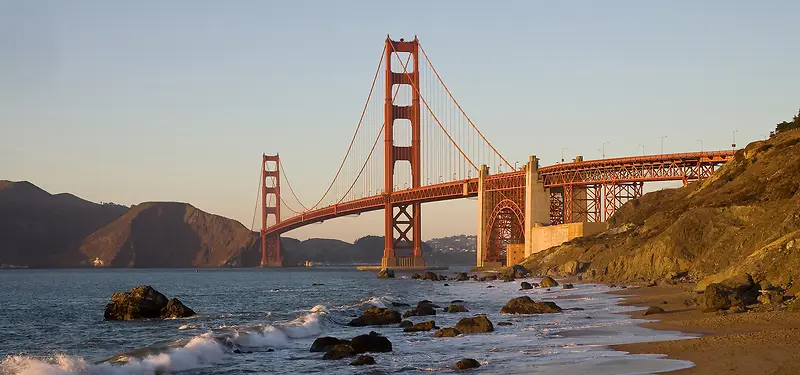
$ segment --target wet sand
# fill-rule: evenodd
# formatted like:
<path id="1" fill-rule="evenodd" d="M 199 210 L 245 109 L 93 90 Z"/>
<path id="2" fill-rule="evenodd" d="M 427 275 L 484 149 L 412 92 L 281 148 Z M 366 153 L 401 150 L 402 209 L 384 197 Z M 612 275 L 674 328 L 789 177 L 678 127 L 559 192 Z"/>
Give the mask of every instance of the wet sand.
<path id="1" fill-rule="evenodd" d="M 626 304 L 646 309 L 649 305 L 662 307 L 667 313 L 644 316 L 644 309 L 630 313 L 635 318 L 660 320 L 658 322 L 644 323 L 645 327 L 661 330 L 680 331 L 686 333 L 703 335 L 698 338 L 683 340 L 617 345 L 613 349 L 638 354 L 666 354 L 668 358 L 692 361 L 696 367 L 672 372 L 668 374 L 800 374 L 800 313 L 777 311 L 750 312 L 722 315 L 715 313 L 703 313 L 699 306 L 685 304 L 699 296 L 690 290 L 693 285 L 686 284 L 678 286 L 660 286 L 621 290 L 614 293 L 627 296 Z"/>

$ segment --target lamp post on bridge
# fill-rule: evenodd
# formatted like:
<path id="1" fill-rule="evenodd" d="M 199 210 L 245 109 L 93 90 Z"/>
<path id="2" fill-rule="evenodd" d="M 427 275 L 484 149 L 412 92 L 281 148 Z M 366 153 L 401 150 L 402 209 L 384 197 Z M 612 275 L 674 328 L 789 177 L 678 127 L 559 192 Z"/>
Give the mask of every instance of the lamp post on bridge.
<path id="1" fill-rule="evenodd" d="M 661 155 L 665 154 L 664 153 L 664 139 L 668 137 L 665 135 L 663 136 L 661 136 Z"/>
<path id="2" fill-rule="evenodd" d="M 700 143 L 700 152 L 703 152 L 704 150 L 703 144 L 703 140 L 701 139 L 696 140 Z"/>
<path id="3" fill-rule="evenodd" d="M 640 144 L 637 144 L 637 146 L 641 147 L 641 152 L 643 157 L 645 154 L 644 149 L 644 145 Z"/>
<path id="4" fill-rule="evenodd" d="M 733 130 L 732 149 L 734 149 L 735 151 L 736 146 L 735 135 L 736 137 L 736 132 L 738 132 L 738 130 Z"/>
<path id="5" fill-rule="evenodd" d="M 607 141 L 602 144 L 602 158 L 605 159 L 605 145 L 611 143 Z"/>
<path id="6" fill-rule="evenodd" d="M 562 148 L 561 151 L 561 162 L 564 163 L 565 161 L 564 151 L 569 148 Z"/>

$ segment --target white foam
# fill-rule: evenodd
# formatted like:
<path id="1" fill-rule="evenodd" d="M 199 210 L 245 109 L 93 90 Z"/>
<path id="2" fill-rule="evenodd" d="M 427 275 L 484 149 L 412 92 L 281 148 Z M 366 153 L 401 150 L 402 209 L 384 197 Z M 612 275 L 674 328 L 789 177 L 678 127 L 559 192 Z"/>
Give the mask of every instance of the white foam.
<path id="1" fill-rule="evenodd" d="M 141 359 L 133 359 L 123 365 L 114 365 L 107 363 L 94 365 L 79 357 L 63 355 L 57 355 L 47 360 L 24 356 L 7 356 L 0 364 L 0 372 L 5 374 L 26 375 L 53 375 L 84 374 L 139 375 L 154 374 L 158 372 L 177 372 L 204 367 L 222 360 L 225 354 L 221 346 L 208 333 L 192 338 L 188 343 L 182 347 L 172 349 L 164 353 L 151 355 Z"/>

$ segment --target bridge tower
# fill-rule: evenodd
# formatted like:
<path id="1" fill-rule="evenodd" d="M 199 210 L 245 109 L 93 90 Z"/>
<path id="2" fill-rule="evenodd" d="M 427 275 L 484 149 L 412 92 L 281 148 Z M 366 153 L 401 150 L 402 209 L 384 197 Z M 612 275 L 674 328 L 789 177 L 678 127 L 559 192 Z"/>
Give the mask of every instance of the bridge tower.
<path id="1" fill-rule="evenodd" d="M 410 266 L 423 267 L 424 263 L 421 244 L 421 202 L 393 205 L 389 194 L 395 189 L 394 182 L 395 166 L 397 162 L 405 161 L 410 163 L 411 171 L 412 188 L 421 188 L 420 125 L 419 66 L 419 43 L 416 37 L 411 41 L 392 41 L 388 35 L 385 44 L 386 52 L 385 56 L 384 153 L 384 163 L 385 183 L 384 192 L 386 199 L 384 210 L 385 216 L 385 243 L 382 267 Z M 410 145 L 396 145 L 394 141 L 394 127 L 410 123 L 412 137 Z M 411 105 L 406 107 L 393 104 L 393 85 L 407 85 L 408 90 L 401 91 L 411 93 Z M 392 72 L 392 59 L 399 53 L 408 53 L 413 61 L 409 69 Z M 412 259 L 396 257 L 395 249 L 411 248 Z M 409 122 L 394 123 L 399 119 L 405 119 Z"/>
<path id="2" fill-rule="evenodd" d="M 264 154 L 262 160 L 262 178 L 261 182 L 262 210 L 261 247 L 261 267 L 282 267 L 282 260 L 280 252 L 280 234 L 274 234 L 266 235 L 268 215 L 273 215 L 275 219 L 275 225 L 281 221 L 280 213 L 280 168 L 279 155 L 268 155 Z"/>

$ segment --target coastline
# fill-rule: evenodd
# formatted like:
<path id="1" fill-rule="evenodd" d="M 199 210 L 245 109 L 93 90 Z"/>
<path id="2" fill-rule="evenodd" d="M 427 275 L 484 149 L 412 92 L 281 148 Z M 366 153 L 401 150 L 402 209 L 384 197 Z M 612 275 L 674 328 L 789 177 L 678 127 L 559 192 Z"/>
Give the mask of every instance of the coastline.
<path id="1" fill-rule="evenodd" d="M 615 350 L 636 354 L 664 354 L 665 358 L 692 361 L 696 366 L 686 369 L 668 372 L 675 375 L 696 374 L 700 375 L 715 374 L 800 374 L 800 347 L 795 343 L 800 342 L 800 313 L 766 309 L 735 314 L 704 313 L 696 304 L 685 303 L 699 296 L 691 290 L 692 284 L 632 288 L 611 292 L 625 297 L 623 305 L 639 307 L 643 309 L 624 313 L 634 318 L 658 321 L 641 323 L 641 326 L 657 330 L 679 331 L 683 333 L 701 335 L 697 338 L 679 340 L 615 345 L 610 346 Z M 658 306 L 664 309 L 665 313 L 643 316 L 648 306 Z"/>

